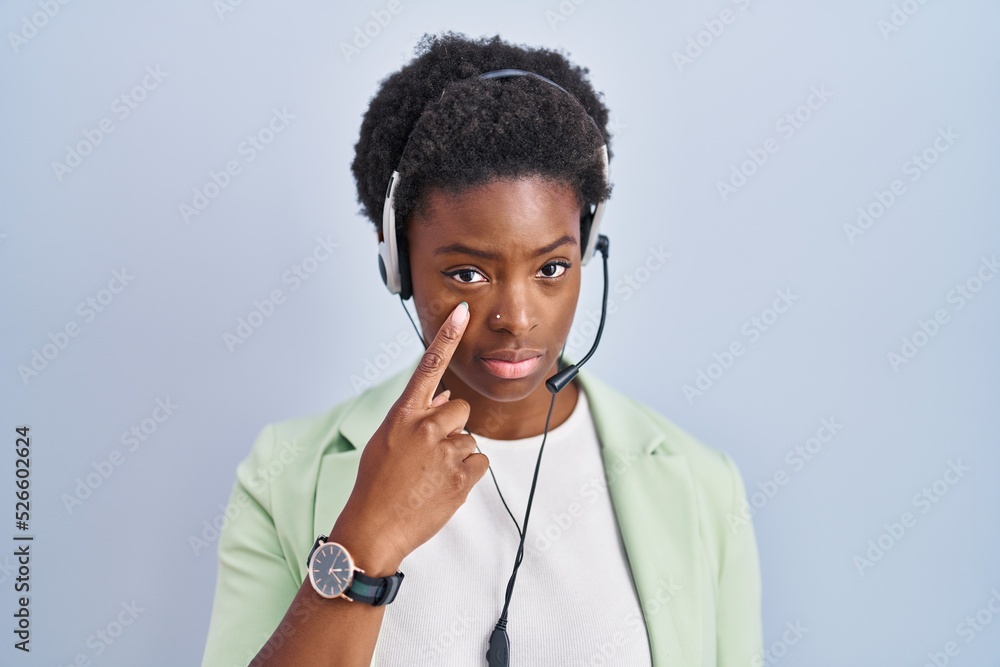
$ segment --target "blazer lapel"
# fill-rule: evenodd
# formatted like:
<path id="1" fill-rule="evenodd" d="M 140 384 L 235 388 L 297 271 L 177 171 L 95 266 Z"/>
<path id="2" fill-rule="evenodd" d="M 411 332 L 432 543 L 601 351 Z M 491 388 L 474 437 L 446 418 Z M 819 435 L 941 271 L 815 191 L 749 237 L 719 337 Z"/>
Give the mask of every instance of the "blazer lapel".
<path id="1" fill-rule="evenodd" d="M 654 665 L 702 665 L 703 646 L 714 645 L 714 637 L 705 636 L 706 597 L 714 595 L 701 557 L 694 484 L 684 457 L 667 443 L 662 430 L 638 404 L 584 370 L 578 374 L 579 385 L 586 393 L 600 444 L 608 488 L 643 613 Z M 361 452 L 405 386 L 420 359 L 358 397 L 340 421 L 339 432 L 343 439 L 334 439 L 323 453 L 318 473 L 313 535 L 329 532 L 353 491 Z M 300 574 L 305 575 L 304 562 Z"/>

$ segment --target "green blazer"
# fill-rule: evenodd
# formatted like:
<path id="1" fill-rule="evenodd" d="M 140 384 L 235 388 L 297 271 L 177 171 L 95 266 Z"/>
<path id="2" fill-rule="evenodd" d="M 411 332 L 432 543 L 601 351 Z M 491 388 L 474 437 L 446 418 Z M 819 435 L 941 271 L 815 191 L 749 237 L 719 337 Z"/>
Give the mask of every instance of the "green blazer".
<path id="1" fill-rule="evenodd" d="M 644 617 L 654 667 L 747 667 L 762 664 L 761 578 L 754 529 L 747 510 L 744 484 L 735 463 L 726 453 L 705 446 L 647 406 L 608 386 L 583 369 L 577 379 L 588 399 L 599 440 L 609 492 Z M 317 534 L 328 534 L 346 503 L 356 478 L 360 453 L 411 376 L 419 359 L 382 383 L 319 414 L 266 425 L 239 466 L 228 503 L 190 544 L 196 554 L 210 553 L 214 529 L 219 527 L 217 583 L 202 667 L 245 667 L 278 625 L 307 574 L 305 560 Z"/>

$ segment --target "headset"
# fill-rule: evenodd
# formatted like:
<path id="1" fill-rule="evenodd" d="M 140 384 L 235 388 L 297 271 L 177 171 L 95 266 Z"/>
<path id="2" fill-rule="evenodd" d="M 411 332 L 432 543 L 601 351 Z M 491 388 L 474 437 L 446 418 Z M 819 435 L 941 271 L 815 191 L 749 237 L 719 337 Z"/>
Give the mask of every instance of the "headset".
<path id="1" fill-rule="evenodd" d="M 520 541 L 512 573 L 507 586 L 504 605 L 499 620 L 490 637 L 486 655 L 488 667 L 505 667 L 509 666 L 510 644 L 506 630 L 508 610 L 518 569 L 523 557 L 525 538 L 542 455 L 556 395 L 564 387 L 576 376 L 580 368 L 594 353 L 598 345 L 606 319 L 608 295 L 608 263 L 609 241 L 607 236 L 599 233 L 606 203 L 604 199 L 586 204 L 581 215 L 581 265 L 585 266 L 597 250 L 602 253 L 604 281 L 601 317 L 592 347 L 579 363 L 562 368 L 564 345 L 558 363 L 560 370 L 545 382 L 552 396 L 528 500 L 522 528 L 512 514 L 503 497 L 491 468 L 490 472 L 503 504 L 518 530 Z M 408 254 L 398 243 L 394 199 L 394 194 L 400 182 L 399 170 L 414 130 L 410 131 L 397 167 L 392 173 L 386 191 L 382 220 L 382 240 L 378 245 L 378 266 L 383 281 L 390 293 L 399 295 L 401 304 L 425 349 L 427 343 L 403 302 L 413 296 Z M 537 73 L 518 69 L 500 69 L 480 74 L 477 79 L 486 80 L 527 76 L 540 80 L 557 88 L 571 97 L 583 106 L 576 97 L 553 81 Z M 602 172 L 605 183 L 610 183 L 610 174 L 607 144 L 603 143 L 600 149 Z M 601 130 L 588 112 L 587 117 L 602 136 Z"/>

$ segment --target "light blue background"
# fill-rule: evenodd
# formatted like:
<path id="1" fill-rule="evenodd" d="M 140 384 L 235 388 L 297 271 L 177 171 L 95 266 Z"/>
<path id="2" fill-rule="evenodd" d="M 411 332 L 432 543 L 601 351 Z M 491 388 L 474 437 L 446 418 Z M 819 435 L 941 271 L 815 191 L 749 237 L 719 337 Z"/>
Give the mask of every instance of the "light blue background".
<path id="1" fill-rule="evenodd" d="M 751 494 L 784 478 L 753 510 L 763 569 L 765 642 L 781 665 L 921 665 L 952 640 L 960 650 L 949 665 L 993 665 L 1000 650 L 1000 615 L 970 637 L 957 627 L 1000 593 L 997 455 L 1000 279 L 991 279 L 960 309 L 948 293 L 1000 253 L 997 191 L 1000 108 L 996 2 L 902 2 L 915 11 L 898 30 L 882 34 L 895 9 L 891 1 L 830 3 L 728 2 L 623 4 L 599 0 L 555 2 L 463 3 L 409 1 L 362 51 L 347 59 L 341 49 L 387 3 L 245 2 L 221 15 L 210 1 L 175 3 L 69 2 L 19 46 L 10 41 L 40 10 L 38 1 L 16 0 L 0 8 L 2 89 L 0 266 L 3 294 L 0 496 L 6 499 L 0 540 L 13 544 L 13 427 L 31 425 L 32 653 L 12 650 L 13 548 L 0 547 L 2 664 L 66 665 L 80 653 L 102 665 L 194 665 L 200 661 L 215 581 L 215 542 L 196 555 L 189 543 L 226 503 L 237 464 L 264 423 L 322 410 L 355 394 L 351 381 L 401 333 L 412 335 L 380 379 L 419 353 L 409 322 L 378 277 L 373 229 L 358 213 L 350 167 L 361 116 L 380 79 L 408 60 L 419 34 L 447 29 L 566 49 L 605 94 L 614 122 L 613 195 L 605 218 L 615 305 L 589 370 L 736 458 Z M 591 341 L 586 313 L 599 309 L 600 261 L 587 266 L 572 351 L 578 359 Z M 222 338 L 275 288 L 286 299 L 247 341 L 230 352 Z M 178 211 L 231 159 L 243 170 L 188 224 Z M 724 202 L 716 184 L 771 137 L 779 149 Z M 61 181 L 51 165 L 108 117 L 115 129 Z M 885 214 L 851 243 L 845 229 L 896 178 L 906 187 Z M 887 357 L 941 308 L 949 318 L 911 360 L 894 369 Z M 17 370 L 71 321 L 81 329 L 38 375 L 23 381 Z M 907 510 L 917 522 L 863 573 L 854 562 Z M 238 145 L 269 122 L 276 107 L 295 116 L 251 163 Z M 120 435 L 153 415 L 157 398 L 179 406 L 134 452 L 123 446 Z M 68 510 L 63 499 L 117 449 L 124 459 L 83 503 Z M 924 514 L 912 499 L 959 459 L 969 470 Z M 135 278 L 90 322 L 77 308 L 123 269 Z M 959 137 L 916 182 L 903 163 L 932 145 L 940 127 Z M 844 427 L 798 470 L 785 457 L 815 434 L 826 417 Z M 338 246 L 295 291 L 281 277 L 313 252 L 319 236 Z M 143 611 L 99 657 L 93 636 L 134 600 Z M 753 342 L 742 327 L 771 306 L 779 289 L 798 298 Z M 807 102 L 813 87 L 826 87 L 828 99 L 789 137 L 775 123 Z M 167 74 L 125 118 L 114 101 L 142 83 L 147 66 Z M 734 18 L 717 37 L 704 31 L 702 52 L 680 68 L 674 60 L 726 8 Z M 727 369 L 709 367 L 736 340 L 745 350 Z M 701 369 L 716 376 L 702 396 L 684 396 Z M 793 646 L 780 646 L 787 622 L 809 628 Z M 653 247 L 671 253 L 665 267 L 646 272 Z"/>

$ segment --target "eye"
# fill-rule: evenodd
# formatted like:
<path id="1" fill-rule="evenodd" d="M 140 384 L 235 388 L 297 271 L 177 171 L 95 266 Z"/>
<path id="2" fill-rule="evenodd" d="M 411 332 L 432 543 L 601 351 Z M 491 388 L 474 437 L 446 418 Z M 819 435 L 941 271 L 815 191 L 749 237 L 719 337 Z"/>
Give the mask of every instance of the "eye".
<path id="1" fill-rule="evenodd" d="M 540 270 L 545 278 L 557 278 L 562 276 L 571 265 L 569 262 L 557 260 L 544 265 Z M 546 272 L 546 269 L 550 269 L 554 271 L 559 271 L 556 273 Z"/>
<path id="2" fill-rule="evenodd" d="M 473 274 L 482 276 L 482 274 L 476 270 L 471 268 L 461 268 L 456 270 L 445 272 L 445 274 L 454 278 L 460 283 L 465 284 L 474 284 L 484 282 L 483 280 L 466 280 L 461 277 L 464 276 L 472 276 Z"/>

